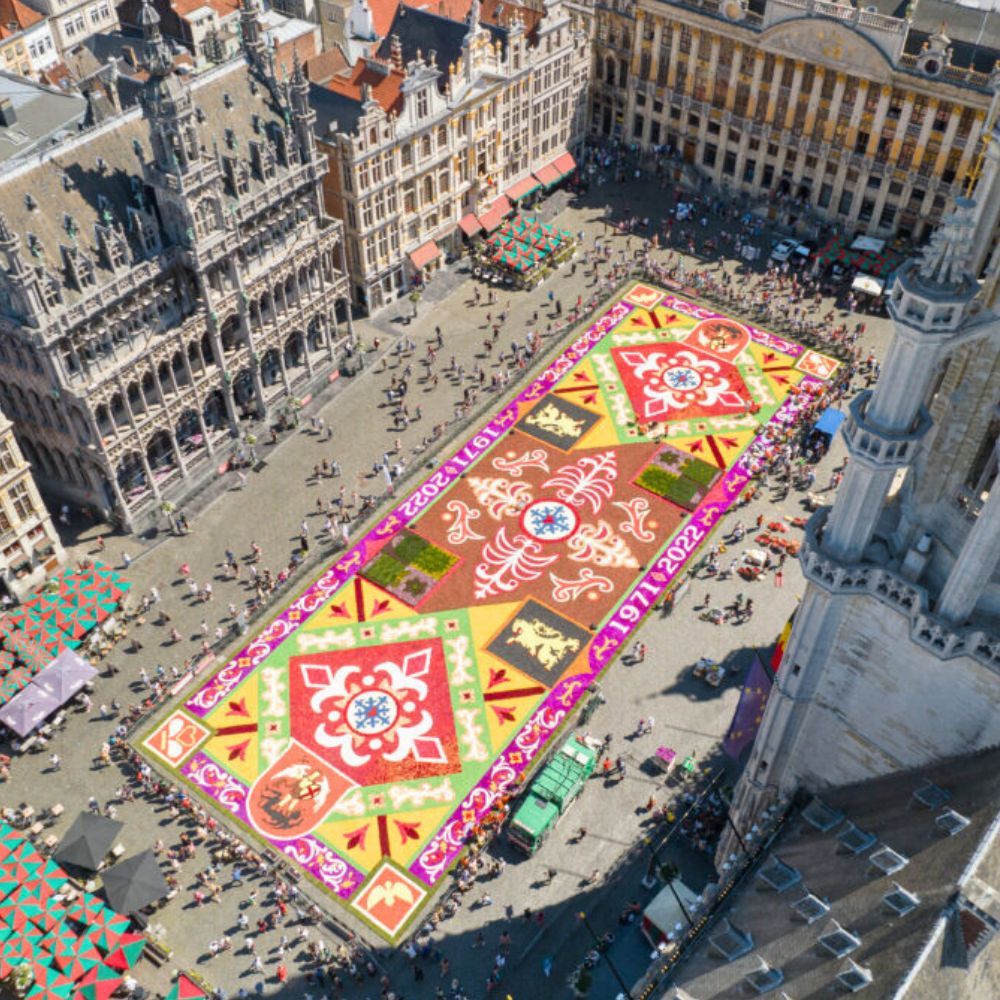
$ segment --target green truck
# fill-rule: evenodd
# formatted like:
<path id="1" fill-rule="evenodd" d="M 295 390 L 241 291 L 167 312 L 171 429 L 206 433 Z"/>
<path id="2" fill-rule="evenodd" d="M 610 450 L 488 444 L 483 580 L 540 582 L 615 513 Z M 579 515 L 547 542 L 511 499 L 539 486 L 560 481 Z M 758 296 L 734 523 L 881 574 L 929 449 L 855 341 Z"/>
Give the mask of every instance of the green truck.
<path id="1" fill-rule="evenodd" d="M 535 778 L 523 801 L 512 816 L 508 831 L 508 840 L 529 855 L 534 854 L 571 804 L 582 790 L 587 780 L 595 771 L 598 761 L 597 749 L 582 737 L 574 736 L 563 745 Z"/>

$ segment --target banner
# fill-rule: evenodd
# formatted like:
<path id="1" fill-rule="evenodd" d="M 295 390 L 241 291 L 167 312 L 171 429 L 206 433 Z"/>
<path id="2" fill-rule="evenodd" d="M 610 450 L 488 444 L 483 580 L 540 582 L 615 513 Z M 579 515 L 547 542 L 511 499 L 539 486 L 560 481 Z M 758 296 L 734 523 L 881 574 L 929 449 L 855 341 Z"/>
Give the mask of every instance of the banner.
<path id="1" fill-rule="evenodd" d="M 772 674 L 776 674 L 780 666 L 790 636 L 795 615 L 794 611 L 784 626 L 784 627 L 777 641 L 770 660 L 770 666 Z"/>
<path id="2" fill-rule="evenodd" d="M 731 724 L 723 740 L 723 751 L 734 760 L 739 760 L 745 749 L 753 743 L 759 728 L 773 681 L 773 677 L 756 652 L 754 659 L 748 671 L 736 710 Z"/>

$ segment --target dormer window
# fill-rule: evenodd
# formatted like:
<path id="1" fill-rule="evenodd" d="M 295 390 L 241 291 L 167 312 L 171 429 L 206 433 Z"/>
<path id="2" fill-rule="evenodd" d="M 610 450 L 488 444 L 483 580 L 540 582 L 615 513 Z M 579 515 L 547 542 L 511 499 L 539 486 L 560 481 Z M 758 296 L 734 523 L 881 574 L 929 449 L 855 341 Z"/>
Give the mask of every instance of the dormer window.
<path id="1" fill-rule="evenodd" d="M 423 89 L 417 95 L 417 115 L 422 118 L 427 116 L 429 112 L 429 101 L 427 89 Z"/>
<path id="2" fill-rule="evenodd" d="M 227 91 L 223 96 L 223 100 L 224 106 L 228 109 L 232 109 L 234 105 L 233 99 Z"/>

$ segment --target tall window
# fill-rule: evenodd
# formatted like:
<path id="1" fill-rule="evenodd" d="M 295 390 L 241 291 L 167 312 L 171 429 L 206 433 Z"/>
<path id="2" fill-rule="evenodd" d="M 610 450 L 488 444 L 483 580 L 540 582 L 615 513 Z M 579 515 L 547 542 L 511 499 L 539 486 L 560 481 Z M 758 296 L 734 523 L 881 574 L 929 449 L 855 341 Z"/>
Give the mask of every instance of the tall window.
<path id="1" fill-rule="evenodd" d="M 16 462 L 8 441 L 4 440 L 0 442 L 0 471 L 8 472 L 15 468 Z"/>
<path id="2" fill-rule="evenodd" d="M 20 520 L 24 520 L 34 515 L 35 509 L 29 492 L 26 484 L 22 482 L 14 485 L 9 492 L 9 497 L 13 506 L 16 515 Z"/>

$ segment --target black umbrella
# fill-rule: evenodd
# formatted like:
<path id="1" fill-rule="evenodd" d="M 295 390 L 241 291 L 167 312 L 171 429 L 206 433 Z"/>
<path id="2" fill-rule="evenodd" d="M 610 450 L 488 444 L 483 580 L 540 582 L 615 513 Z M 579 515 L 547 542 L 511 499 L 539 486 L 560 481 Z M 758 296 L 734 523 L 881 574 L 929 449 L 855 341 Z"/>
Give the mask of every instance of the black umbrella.
<path id="1" fill-rule="evenodd" d="M 96 871 L 116 839 L 125 824 L 90 812 L 81 812 L 63 838 L 54 855 L 55 860 L 62 864 L 74 865 L 87 870 Z"/>
<path id="2" fill-rule="evenodd" d="M 165 896 L 169 890 L 153 851 L 146 850 L 108 869 L 103 875 L 103 888 L 110 905 L 119 913 L 130 914 Z"/>

